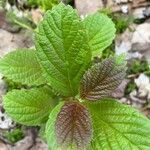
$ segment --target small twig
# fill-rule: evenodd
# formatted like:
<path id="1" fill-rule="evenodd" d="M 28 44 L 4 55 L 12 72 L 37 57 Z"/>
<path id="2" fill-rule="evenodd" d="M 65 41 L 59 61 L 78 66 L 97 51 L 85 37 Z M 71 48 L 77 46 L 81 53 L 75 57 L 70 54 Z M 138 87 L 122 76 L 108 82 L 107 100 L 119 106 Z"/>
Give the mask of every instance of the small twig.
<path id="1" fill-rule="evenodd" d="M 128 79 L 137 78 L 135 77 L 139 76 L 140 73 L 136 73 L 138 74 L 131 74 L 127 76 Z"/>

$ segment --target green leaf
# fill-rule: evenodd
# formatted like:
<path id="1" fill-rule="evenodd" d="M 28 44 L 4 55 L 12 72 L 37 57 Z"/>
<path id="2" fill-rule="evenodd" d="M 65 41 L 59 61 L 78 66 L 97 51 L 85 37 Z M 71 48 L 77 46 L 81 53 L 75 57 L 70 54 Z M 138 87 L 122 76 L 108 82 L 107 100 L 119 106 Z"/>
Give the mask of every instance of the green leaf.
<path id="1" fill-rule="evenodd" d="M 4 9 L 4 8 L 6 4 L 6 0 L 0 0 L 0 9 Z"/>
<path id="2" fill-rule="evenodd" d="M 50 11 L 47 12 L 44 19 L 39 26 L 36 35 L 36 47 L 39 59 L 45 71 L 45 76 L 50 84 L 56 91 L 65 96 L 73 96 L 77 94 L 79 85 L 80 79 L 86 69 L 88 65 L 91 60 L 91 53 L 88 45 L 86 32 L 80 19 L 76 11 L 72 7 L 64 5 L 61 3 L 55 7 Z"/>
<path id="3" fill-rule="evenodd" d="M 55 130 L 56 119 L 61 109 L 64 104 L 64 102 L 60 102 L 51 112 L 49 116 L 49 118 L 46 124 L 46 136 L 48 144 L 50 148 L 50 149 L 54 150 L 58 150 L 58 146 L 56 137 Z"/>
<path id="4" fill-rule="evenodd" d="M 39 0 L 39 5 L 45 10 L 53 9 L 51 8 L 59 3 L 59 0 Z"/>
<path id="5" fill-rule="evenodd" d="M 39 5 L 42 9 L 47 10 L 53 9 L 52 8 L 52 7 L 58 4 L 60 0 L 27 0 L 29 5 L 33 6 L 33 7 L 37 5 Z"/>
<path id="6" fill-rule="evenodd" d="M 59 145 L 62 150 L 72 149 L 77 150 L 81 150 L 85 149 L 90 142 L 92 137 L 92 124 L 90 115 L 86 107 L 77 102 L 71 101 L 70 102 L 66 102 L 61 109 L 57 117 L 55 127 L 55 131 L 58 145 Z"/>
<path id="7" fill-rule="evenodd" d="M 34 85 L 38 85 L 45 84 L 46 81 L 45 80 L 42 75 L 42 71 L 40 65 L 37 60 L 35 53 L 35 51 L 33 50 L 24 49 L 20 49 L 12 52 L 8 54 L 2 59 L 0 61 L 0 70 L 2 74 L 9 79 L 13 80 L 14 82 L 18 82 L 22 84 L 26 84 L 30 86 Z"/>
<path id="8" fill-rule="evenodd" d="M 51 101 L 52 103 L 51 94 L 50 96 L 51 90 L 47 87 L 40 87 L 42 88 L 38 88 L 26 90 L 14 90 L 10 92 L 7 93 L 4 97 L 4 107 L 6 111 L 10 117 L 17 122 L 21 123 L 21 124 L 33 126 L 36 125 L 40 125 L 43 123 L 45 123 L 52 108 L 51 107 Z"/>
<path id="9" fill-rule="evenodd" d="M 125 62 L 126 58 L 126 54 L 125 53 L 121 53 L 123 54 L 117 55 L 115 56 L 116 62 L 117 65 L 126 64 L 126 60 Z"/>
<path id="10" fill-rule="evenodd" d="M 7 10 L 6 16 L 6 20 L 11 24 L 12 24 L 13 27 L 20 28 L 20 27 L 23 28 L 30 30 L 31 34 L 32 34 L 32 33 L 36 27 L 36 25 L 29 19 L 30 18 L 24 15 L 19 16 L 19 14 L 18 16 L 19 11 L 17 8 L 15 11 L 11 9 L 8 11 Z"/>
<path id="11" fill-rule="evenodd" d="M 103 50 L 109 46 L 112 42 L 113 38 L 114 40 L 116 30 L 115 27 L 114 23 L 112 22 L 110 18 L 105 15 L 98 12 L 92 15 L 87 16 L 83 21 L 87 31 L 89 37 L 89 41 L 90 47 L 92 51 L 92 55 L 94 56 L 101 55 Z"/>
<path id="12" fill-rule="evenodd" d="M 128 106 L 122 104 L 113 100 L 103 100 L 98 103 L 89 103 L 85 104 L 87 105 L 92 116 L 93 123 L 94 137 L 89 148 L 89 150 L 149 150 L 150 148 L 150 120 L 149 120 L 134 109 Z"/>
<path id="13" fill-rule="evenodd" d="M 98 100 L 102 98 L 110 96 L 115 89 L 117 88 L 124 78 L 126 74 L 126 70 L 125 63 L 123 63 L 119 64 L 118 60 L 115 58 L 111 57 L 102 61 L 101 63 L 97 63 L 94 65 L 85 73 L 81 82 L 80 91 L 80 95 L 82 99 L 93 100 Z"/>

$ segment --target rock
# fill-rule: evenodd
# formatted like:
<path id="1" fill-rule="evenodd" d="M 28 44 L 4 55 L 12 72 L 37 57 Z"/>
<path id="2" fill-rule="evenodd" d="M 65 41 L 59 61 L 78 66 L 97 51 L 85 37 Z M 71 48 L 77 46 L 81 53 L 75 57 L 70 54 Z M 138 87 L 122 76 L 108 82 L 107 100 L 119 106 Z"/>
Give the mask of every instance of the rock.
<path id="1" fill-rule="evenodd" d="M 6 115 L 2 106 L 1 104 L 0 107 L 0 129 L 2 129 L 7 130 L 15 127 L 15 123 L 13 122 L 11 118 Z"/>
<path id="2" fill-rule="evenodd" d="M 129 11 L 129 9 L 128 5 L 123 5 L 121 8 L 122 13 L 127 14 Z"/>
<path id="3" fill-rule="evenodd" d="M 1 141 L 0 142 L 0 150 L 11 150 L 10 146 L 5 143 Z"/>
<path id="4" fill-rule="evenodd" d="M 139 109 L 144 107 L 147 103 L 147 100 L 143 98 L 139 98 L 138 95 L 138 93 L 135 89 L 134 91 L 129 94 L 131 95 L 129 95 L 131 100 L 129 101 L 131 101 L 131 105 L 134 107 Z"/>
<path id="5" fill-rule="evenodd" d="M 135 51 L 144 51 L 149 50 L 150 46 L 150 23 L 144 23 L 142 24 L 137 26 L 135 32 L 133 34 L 132 41 L 131 39 L 132 45 L 132 50 Z"/>
<path id="6" fill-rule="evenodd" d="M 132 46 L 131 40 L 132 40 L 133 33 L 129 31 L 131 30 L 127 29 L 123 34 L 117 36 L 115 42 L 115 51 L 117 55 L 121 55 L 120 54 L 129 52 L 131 50 Z"/>
<path id="7" fill-rule="evenodd" d="M 150 78 L 144 74 L 143 73 L 141 74 L 140 75 L 137 79 L 134 80 L 136 85 L 137 85 L 138 89 L 138 97 L 142 98 L 145 97 L 149 100 L 150 103 Z"/>
<path id="8" fill-rule="evenodd" d="M 103 2 L 100 0 L 91 0 L 93 1 L 89 0 L 75 0 L 75 5 L 77 9 L 79 14 L 84 16 L 88 14 L 93 13 L 102 8 L 103 8 Z"/>
<path id="9" fill-rule="evenodd" d="M 128 29 L 122 34 L 117 36 L 115 40 L 115 53 L 118 55 L 125 53 L 126 55 L 126 59 L 129 59 L 127 60 L 134 58 L 139 58 L 139 59 L 143 56 L 138 52 L 134 52 L 130 51 L 132 50 L 132 42 L 133 32 L 132 32 Z M 134 29 L 136 26 L 131 27 Z"/>
<path id="10" fill-rule="evenodd" d="M 147 22 L 139 25 L 132 25 L 132 31 L 131 31 L 128 29 L 122 34 L 117 37 L 115 41 L 115 50 L 116 54 L 128 53 L 127 54 L 127 59 L 136 58 L 142 59 L 140 58 L 145 57 L 150 63 L 150 50 L 149 52 L 150 46 L 150 23 Z"/>
<path id="11" fill-rule="evenodd" d="M 137 86 L 137 87 L 146 86 L 150 84 L 149 81 L 149 77 L 142 73 L 143 74 L 139 74 L 141 75 L 136 79 L 135 78 L 135 82 Z"/>
<path id="12" fill-rule="evenodd" d="M 142 59 L 143 55 L 138 52 L 129 52 L 127 55 L 127 60 L 134 59 Z"/>
<path id="13" fill-rule="evenodd" d="M 29 150 L 49 150 L 49 148 L 47 144 L 39 138 L 37 138 L 36 140 L 36 144 Z"/>
<path id="14" fill-rule="evenodd" d="M 146 17 L 149 17 L 150 15 L 150 7 L 140 7 L 138 8 L 133 11 L 133 15 L 135 19 L 142 19 Z"/>
<path id="15" fill-rule="evenodd" d="M 30 128 L 26 128 L 25 131 L 25 135 L 24 139 L 23 139 L 19 141 L 13 146 L 12 150 L 49 150 L 48 145 L 42 140 L 38 137 L 38 129 L 35 127 L 28 127 Z"/>
<path id="16" fill-rule="evenodd" d="M 134 80 L 137 87 L 137 89 L 136 89 L 130 93 L 131 105 L 137 108 L 142 108 L 150 104 L 150 78 L 144 74 L 142 72 L 139 76 L 139 77 Z"/>
<path id="17" fill-rule="evenodd" d="M 146 8 L 138 8 L 134 10 L 133 15 L 135 19 L 142 19 L 146 16 L 144 16 L 144 12 Z"/>
<path id="18" fill-rule="evenodd" d="M 150 1 L 148 0 L 91 0 L 75 0 L 75 5 L 80 15 L 85 15 L 90 13 L 94 13 L 95 11 L 100 10 L 103 8 L 109 8 L 113 11 L 111 12 L 121 12 L 127 14 L 127 13 L 132 14 L 134 14 L 134 17 L 137 18 L 141 18 L 148 17 L 150 14 Z"/>
<path id="19" fill-rule="evenodd" d="M 149 118 L 150 120 L 150 108 L 142 110 L 141 110 L 143 114 Z"/>
<path id="20" fill-rule="evenodd" d="M 123 97 L 118 101 L 124 104 L 131 105 L 131 103 L 130 99 L 126 98 L 127 97 Z"/>
<path id="21" fill-rule="evenodd" d="M 127 3 L 129 1 L 127 0 L 114 0 L 114 2 L 118 4 L 123 3 Z"/>
<path id="22" fill-rule="evenodd" d="M 131 50 L 131 48 L 132 45 L 130 41 L 121 41 L 121 42 L 119 45 L 117 40 L 115 47 L 115 51 L 117 55 L 119 55 L 125 53 L 129 53 L 127 52 Z"/>
<path id="23" fill-rule="evenodd" d="M 20 48 L 31 47 L 33 45 L 33 41 L 32 41 L 31 37 L 27 36 L 24 32 L 18 34 L 14 34 L 9 32 L 2 29 L 0 29 L 0 42 L 1 40 L 0 45 L 0 57 L 2 57 L 6 54 L 12 51 L 13 50 L 18 49 L 16 48 Z"/>
<path id="24" fill-rule="evenodd" d="M 26 136 L 25 138 L 19 141 L 15 144 L 11 150 L 49 150 L 49 148 L 47 144 L 42 140 L 38 137 L 35 139 L 35 142 L 32 136 Z"/>
<path id="25" fill-rule="evenodd" d="M 6 30 L 10 32 L 13 32 L 14 33 L 19 31 L 21 29 L 19 27 L 12 25 L 6 20 L 6 11 L 2 10 L 0 10 L 0 28 Z"/>
<path id="26" fill-rule="evenodd" d="M 146 59 L 150 65 L 150 50 L 148 50 L 143 53 L 143 54 Z"/>
<path id="27" fill-rule="evenodd" d="M 147 7 L 145 11 L 144 9 L 144 14 L 147 18 L 148 17 L 150 16 L 150 7 L 148 7 L 148 9 Z"/>
<path id="28" fill-rule="evenodd" d="M 144 44 L 146 48 L 142 49 L 144 50 L 147 49 L 150 45 L 150 24 L 148 23 L 144 23 L 142 24 L 137 26 L 134 33 L 133 32 L 132 42 L 131 40 L 132 44 L 133 44 L 135 45 L 140 43 L 140 45 L 141 43 L 143 48 Z M 136 47 L 133 46 L 132 49 L 135 48 L 136 51 L 137 50 L 141 50 L 141 47 L 136 46 Z"/>
<path id="29" fill-rule="evenodd" d="M 131 14 L 132 12 L 133 14 L 135 10 L 139 8 L 149 8 L 150 4 L 150 1 L 148 0 L 107 0 L 107 5 L 106 5 L 109 9 L 110 7 L 112 11 L 115 12 L 120 12 L 127 13 L 127 12 Z M 129 10 L 124 12 L 123 10 L 123 7 L 126 7 L 126 10 Z"/>
<path id="30" fill-rule="evenodd" d="M 32 19 L 35 24 L 38 24 L 43 18 L 42 13 L 40 9 L 32 9 L 31 11 Z"/>
<path id="31" fill-rule="evenodd" d="M 17 142 L 15 145 L 12 149 L 13 150 L 31 150 L 29 149 L 33 146 L 34 142 L 32 136 L 27 136 L 22 140 Z"/>

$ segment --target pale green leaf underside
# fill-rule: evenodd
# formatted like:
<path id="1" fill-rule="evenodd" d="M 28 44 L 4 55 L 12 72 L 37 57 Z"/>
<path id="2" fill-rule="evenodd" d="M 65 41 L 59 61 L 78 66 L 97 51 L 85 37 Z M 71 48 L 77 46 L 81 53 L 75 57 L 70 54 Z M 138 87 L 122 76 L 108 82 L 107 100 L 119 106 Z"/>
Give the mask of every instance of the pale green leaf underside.
<path id="1" fill-rule="evenodd" d="M 49 116 L 49 118 L 46 124 L 46 136 L 48 144 L 50 148 L 50 149 L 54 150 L 58 150 L 58 146 L 56 137 L 55 130 L 56 119 L 61 109 L 64 104 L 64 102 L 62 102 L 58 104 L 51 112 Z M 59 150 L 61 150 L 60 148 Z"/>
<path id="2" fill-rule="evenodd" d="M 101 55 L 103 50 L 109 46 L 112 42 L 115 36 L 115 31 L 116 31 L 114 23 L 112 22 L 110 18 L 109 18 L 105 15 L 98 12 L 92 15 L 87 16 L 83 21 L 85 25 L 89 38 L 89 44 L 92 51 L 92 55 L 94 56 Z"/>
<path id="3" fill-rule="evenodd" d="M 17 50 L 12 52 L 8 54 L 2 59 L 0 61 L 0 72 L 6 77 L 9 79 L 13 80 L 15 82 L 19 82 L 19 83 L 31 86 L 32 85 L 40 85 L 45 83 L 46 82 L 42 75 L 42 71 L 40 65 L 37 60 L 36 55 L 34 50 L 24 49 Z"/>
<path id="4" fill-rule="evenodd" d="M 134 109 L 113 100 L 102 100 L 101 102 L 97 103 L 95 103 L 87 104 L 90 112 L 92 116 L 93 124 L 93 128 L 94 132 L 93 139 L 89 148 L 89 150 L 150 150 L 150 120 L 140 114 L 135 110 Z"/>
<path id="5" fill-rule="evenodd" d="M 55 7 L 50 11 L 47 12 L 43 20 L 39 26 L 36 35 L 36 47 L 39 59 L 45 71 L 45 76 L 47 80 L 54 89 L 61 94 L 65 96 L 73 96 L 77 94 L 79 85 L 80 79 L 88 65 L 91 59 L 91 55 L 88 44 L 87 39 L 86 32 L 80 19 L 76 11 L 72 7 L 63 5 L 61 2 L 59 5 Z"/>
<path id="6" fill-rule="evenodd" d="M 4 96 L 4 100 L 3 104 L 7 114 L 14 120 L 19 123 L 26 125 L 34 126 L 35 125 L 39 125 L 46 122 L 46 121 L 51 110 L 51 105 L 52 101 L 50 93 L 51 93 L 50 89 L 47 87 L 40 87 L 42 88 L 38 88 L 27 90 L 14 90 L 9 92 Z"/>

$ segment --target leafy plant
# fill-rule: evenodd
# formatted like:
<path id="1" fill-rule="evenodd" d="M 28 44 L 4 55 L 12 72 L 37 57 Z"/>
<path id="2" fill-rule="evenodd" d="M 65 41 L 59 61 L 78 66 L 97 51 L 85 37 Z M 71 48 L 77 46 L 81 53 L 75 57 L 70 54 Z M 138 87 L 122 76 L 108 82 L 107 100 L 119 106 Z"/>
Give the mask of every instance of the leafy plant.
<path id="1" fill-rule="evenodd" d="M 133 18 L 130 16 L 123 15 L 121 16 L 117 15 L 113 17 L 115 18 L 113 19 L 115 24 L 116 24 L 117 33 L 123 33 L 129 26 L 133 21 Z"/>
<path id="2" fill-rule="evenodd" d="M 118 13 L 120 14 L 116 13 L 112 13 L 112 10 L 109 8 L 105 8 L 101 10 L 100 11 L 100 12 L 107 15 L 111 18 L 112 18 L 112 19 L 115 24 L 117 34 L 118 33 L 123 33 L 129 26 L 131 24 L 134 22 L 134 18 L 128 14 L 129 15 L 122 14 Z"/>
<path id="3" fill-rule="evenodd" d="M 150 71 L 148 62 L 145 60 L 135 60 L 130 64 L 130 68 L 128 70 L 128 74 L 134 74 L 145 73 L 146 75 L 150 75 Z"/>
<path id="4" fill-rule="evenodd" d="M 126 88 L 125 93 L 127 95 L 131 93 L 131 92 L 137 88 L 137 87 L 134 81 L 132 81 L 129 83 L 128 84 Z"/>
<path id="5" fill-rule="evenodd" d="M 4 8 L 6 4 L 6 0 L 0 0 L 0 9 Z"/>
<path id="6" fill-rule="evenodd" d="M 3 103 L 7 113 L 16 121 L 23 124 L 32 126 L 37 125 L 42 126 L 46 124 L 45 132 L 47 141 L 51 150 L 74 150 L 85 149 L 89 150 L 112 149 L 114 150 L 123 149 L 129 150 L 134 149 L 150 149 L 150 121 L 145 117 L 132 108 L 122 104 L 110 98 L 110 94 L 115 90 L 122 81 L 125 76 L 126 68 L 126 62 L 119 56 L 115 56 L 104 59 L 103 61 L 92 65 L 92 58 L 95 56 L 101 56 L 102 51 L 111 44 L 112 41 L 115 36 L 115 30 L 113 22 L 106 16 L 98 13 L 88 16 L 85 20 L 81 20 L 77 13 L 72 7 L 64 5 L 61 3 L 50 11 L 47 12 L 43 20 L 40 24 L 36 32 L 35 41 L 36 50 L 29 50 L 25 49 L 12 52 L 6 55 L 0 62 L 0 69 L 4 75 L 12 80 L 28 85 L 27 89 L 18 90 L 16 89 L 9 92 L 4 96 L 4 101 Z M 52 97 L 52 93 L 58 94 L 59 103 L 54 105 L 54 94 Z"/>
<path id="7" fill-rule="evenodd" d="M 35 31 L 33 30 L 37 27 L 36 26 L 33 22 L 32 19 L 31 19 L 28 17 L 26 17 L 22 15 L 23 16 L 18 16 L 19 11 L 17 8 L 14 12 L 14 10 L 9 10 L 6 15 L 6 18 L 8 22 L 12 23 L 12 24 L 17 26 L 20 27 L 27 29 L 31 31 Z"/>
<path id="8" fill-rule="evenodd" d="M 101 57 L 103 59 L 107 58 L 111 56 L 114 56 L 115 54 L 115 50 L 114 52 L 115 47 L 115 43 L 113 42 L 110 46 L 103 50 Z"/>
<path id="9" fill-rule="evenodd" d="M 28 0 L 28 4 L 32 6 L 36 6 L 36 5 L 41 7 L 44 11 L 45 10 L 53 9 L 51 8 L 59 3 L 59 0 Z"/>
<path id="10" fill-rule="evenodd" d="M 5 136 L 8 140 L 9 141 L 12 143 L 15 143 L 20 140 L 23 139 L 24 135 L 23 131 L 19 128 L 15 129 L 9 132 L 5 133 Z"/>

